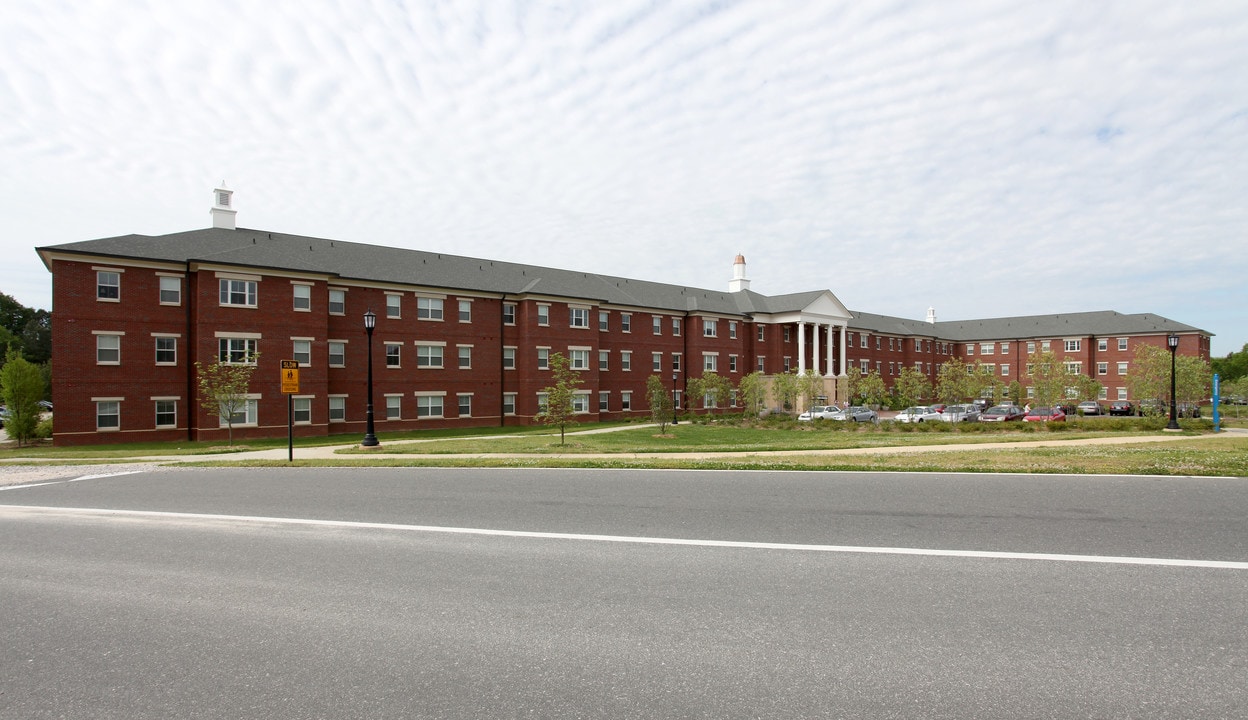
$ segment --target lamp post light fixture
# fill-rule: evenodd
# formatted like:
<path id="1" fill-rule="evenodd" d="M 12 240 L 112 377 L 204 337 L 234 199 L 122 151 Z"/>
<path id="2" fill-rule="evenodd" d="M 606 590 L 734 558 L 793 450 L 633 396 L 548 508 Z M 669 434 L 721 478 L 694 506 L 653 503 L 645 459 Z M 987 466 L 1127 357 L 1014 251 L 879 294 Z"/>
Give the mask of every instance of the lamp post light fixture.
<path id="1" fill-rule="evenodd" d="M 373 397 L 373 373 L 372 342 L 373 332 L 376 325 L 376 314 L 369 308 L 364 314 L 364 326 L 368 337 L 367 348 L 367 380 L 366 433 L 361 443 L 362 447 L 378 447 L 379 442 L 375 435 Z"/>
<path id="2" fill-rule="evenodd" d="M 673 391 L 672 396 L 673 400 L 672 419 L 672 424 L 674 425 L 678 424 L 677 413 L 678 408 L 677 393 L 678 392 L 677 388 L 678 374 L 674 371 L 672 375 L 673 385 Z"/>
<path id="3" fill-rule="evenodd" d="M 1169 422 L 1165 430 L 1179 430 L 1181 429 L 1177 422 L 1176 374 L 1176 353 L 1180 338 L 1177 334 L 1171 333 L 1167 338 L 1167 343 L 1172 356 L 1170 386 L 1170 405 Z"/>

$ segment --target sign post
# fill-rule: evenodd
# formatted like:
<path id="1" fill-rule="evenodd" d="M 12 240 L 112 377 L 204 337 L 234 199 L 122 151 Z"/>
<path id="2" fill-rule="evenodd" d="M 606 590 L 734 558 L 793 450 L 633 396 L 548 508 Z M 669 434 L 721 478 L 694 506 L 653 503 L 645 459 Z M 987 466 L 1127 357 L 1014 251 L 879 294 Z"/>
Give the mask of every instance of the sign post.
<path id="1" fill-rule="evenodd" d="M 288 462 L 293 462 L 293 395 L 299 393 L 299 362 L 294 360 L 281 360 L 281 392 L 287 396 L 288 402 Z"/>
<path id="2" fill-rule="evenodd" d="M 1215 373 L 1213 377 L 1212 414 L 1213 412 L 1214 433 L 1220 432 L 1220 412 L 1219 408 L 1220 402 L 1220 375 Z"/>

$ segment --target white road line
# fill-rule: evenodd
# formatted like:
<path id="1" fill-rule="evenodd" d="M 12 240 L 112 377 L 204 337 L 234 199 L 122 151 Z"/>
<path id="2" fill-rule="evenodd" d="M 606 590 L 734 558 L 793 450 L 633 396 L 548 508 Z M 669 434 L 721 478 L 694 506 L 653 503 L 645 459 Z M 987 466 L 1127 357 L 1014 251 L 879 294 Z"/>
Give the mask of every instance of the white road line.
<path id="1" fill-rule="evenodd" d="M 1037 560 L 1041 561 L 1248 570 L 1248 562 L 1138 557 L 934 549 L 710 540 L 504 530 L 481 528 L 469 528 L 312 519 L 107 509 L 0 505 L 0 511 L 15 513 L 43 513 L 91 516 L 236 522 L 350 529 L 379 530 L 521 538 L 742 549 L 785 550 L 812 552 L 920 556 L 985 559 Z"/>
<path id="2" fill-rule="evenodd" d="M 133 470 L 120 472 L 88 475 L 81 476 L 73 478 L 69 478 L 39 482 L 0 486 L 0 491 L 29 488 L 91 480 L 122 476 L 147 472 L 144 470 Z"/>

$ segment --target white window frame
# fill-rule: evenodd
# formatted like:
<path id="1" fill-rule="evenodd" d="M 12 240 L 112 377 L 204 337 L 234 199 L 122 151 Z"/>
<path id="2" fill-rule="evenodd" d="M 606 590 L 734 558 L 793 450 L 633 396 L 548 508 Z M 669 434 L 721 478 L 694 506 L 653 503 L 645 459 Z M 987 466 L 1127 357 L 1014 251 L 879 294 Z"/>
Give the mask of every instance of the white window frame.
<path id="1" fill-rule="evenodd" d="M 96 338 L 96 365 L 121 365 L 121 337 L 126 333 L 122 332 L 116 332 L 92 331 Z"/>
<path id="2" fill-rule="evenodd" d="M 259 338 L 252 336 L 236 336 L 218 335 L 218 363 L 234 365 L 256 365 Z"/>
<path id="3" fill-rule="evenodd" d="M 545 303 L 538 303 L 537 306 L 538 326 L 549 326 L 550 322 L 550 305 Z"/>
<path id="4" fill-rule="evenodd" d="M 550 352 L 550 347 L 537 347 L 537 369 L 542 370 L 550 370 L 549 360 Z"/>
<path id="5" fill-rule="evenodd" d="M 164 428 L 177 428 L 177 412 L 178 398 L 153 398 L 154 404 L 154 427 L 159 429 Z M 172 416 L 172 421 L 161 422 L 162 416 L 167 417 Z"/>
<path id="6" fill-rule="evenodd" d="M 444 344 L 439 343 L 421 342 L 416 342 L 417 366 L 418 369 L 444 369 Z"/>
<path id="7" fill-rule="evenodd" d="M 518 348 L 515 346 L 504 346 L 502 357 L 502 366 L 504 370 L 516 370 L 516 357 Z"/>
<path id="8" fill-rule="evenodd" d="M 253 309 L 258 307 L 258 281 L 250 279 L 219 277 L 219 306 L 226 307 L 246 308 Z"/>
<path id="9" fill-rule="evenodd" d="M 703 372 L 718 372 L 718 353 L 708 352 L 703 352 Z"/>
<path id="10" fill-rule="evenodd" d="M 631 407 L 632 391 L 624 390 L 621 393 L 621 411 L 631 411 Z"/>
<path id="11" fill-rule="evenodd" d="M 463 418 L 472 417 L 472 405 L 473 393 L 459 393 L 457 396 L 457 416 Z"/>
<path id="12" fill-rule="evenodd" d="M 588 307 L 574 306 L 569 306 L 569 328 L 586 329 L 590 328 L 590 310 Z"/>
<path id="13" fill-rule="evenodd" d="M 589 370 L 589 361 L 590 349 L 578 347 L 574 348 L 570 347 L 568 351 L 569 369 L 573 370 L 582 371 Z"/>
<path id="14" fill-rule="evenodd" d="M 1064 348 L 1065 352 L 1081 352 L 1081 339 L 1066 339 L 1064 342 Z"/>
<path id="15" fill-rule="evenodd" d="M 621 327 L 623 333 L 631 333 L 631 313 L 621 313 Z"/>
<path id="16" fill-rule="evenodd" d="M 470 370 L 472 367 L 472 345 L 457 345 L 457 367 L 462 370 Z"/>
<path id="17" fill-rule="evenodd" d="M 389 319 L 401 319 L 402 315 L 402 293 L 388 292 L 385 295 L 385 317 Z"/>
<path id="18" fill-rule="evenodd" d="M 632 351 L 628 350 L 622 350 L 620 353 L 620 360 L 621 370 L 626 372 L 631 371 L 631 363 Z"/>
<path id="19" fill-rule="evenodd" d="M 385 420 L 402 420 L 402 394 L 396 393 L 391 394 L 386 394 L 383 401 L 384 415 Z"/>
<path id="20" fill-rule="evenodd" d="M 159 284 L 158 293 L 158 301 L 160 305 L 171 306 L 180 306 L 182 294 L 182 276 L 172 275 L 167 275 L 158 273 L 158 280 Z M 167 298 L 167 293 L 173 294 L 171 298 Z M 166 287 L 171 284 L 173 287 Z"/>
<path id="21" fill-rule="evenodd" d="M 1124 351 L 1128 350 L 1128 338 L 1117 338 L 1117 347 L 1119 351 Z"/>
<path id="22" fill-rule="evenodd" d="M 517 393 L 513 392 L 504 392 L 502 400 L 502 411 L 504 415 L 516 415 L 516 409 Z"/>
<path id="23" fill-rule="evenodd" d="M 97 268 L 97 289 L 96 300 L 99 302 L 120 302 L 120 279 L 121 275 L 124 271 L 120 269 L 101 269 Z"/>
<path id="24" fill-rule="evenodd" d="M 242 409 L 233 416 L 242 418 L 231 423 L 230 419 L 222 414 L 218 415 L 219 428 L 228 428 L 231 424 L 235 427 L 254 427 L 258 426 L 258 403 L 261 396 L 257 394 L 248 394 L 243 398 Z"/>
<path id="25" fill-rule="evenodd" d="M 293 425 L 312 425 L 312 404 L 313 396 L 300 396 L 296 395 L 291 398 L 291 420 Z"/>
<path id="26" fill-rule="evenodd" d="M 516 324 L 517 306 L 515 303 L 503 303 L 503 324 L 513 326 Z"/>
<path id="27" fill-rule="evenodd" d="M 300 364 L 300 367 L 311 367 L 312 345 L 314 338 L 292 338 L 292 354 L 291 358 Z"/>
<path id="28" fill-rule="evenodd" d="M 327 340 L 328 360 L 329 367 L 341 368 L 346 366 L 346 350 L 347 340 Z"/>
<path id="29" fill-rule="evenodd" d="M 458 307 L 458 322 L 466 324 L 470 324 L 472 321 L 472 300 L 460 298 L 457 303 Z"/>
<path id="30" fill-rule="evenodd" d="M 330 395 L 328 398 L 328 419 L 329 423 L 346 422 L 346 395 Z"/>
<path id="31" fill-rule="evenodd" d="M 609 311 L 599 310 L 598 314 L 599 318 L 599 326 L 598 328 L 600 332 L 609 332 L 609 321 L 610 315 Z"/>
<path id="32" fill-rule="evenodd" d="M 604 371 L 609 369 L 609 362 L 610 350 L 599 350 L 598 355 L 598 371 Z"/>
<path id="33" fill-rule="evenodd" d="M 401 352 L 403 343 L 399 341 L 388 341 L 384 343 L 385 367 L 391 369 L 397 369 L 402 367 Z"/>
<path id="34" fill-rule="evenodd" d="M 341 288 L 329 288 L 327 295 L 327 311 L 329 315 L 341 316 L 345 314 L 345 306 L 346 290 Z"/>
<path id="35" fill-rule="evenodd" d="M 417 320 L 439 322 L 444 320 L 444 298 L 439 297 L 417 296 Z"/>
<path id="36" fill-rule="evenodd" d="M 96 408 L 96 432 L 111 432 L 120 430 L 120 406 L 125 398 L 92 398 Z M 100 421 L 105 418 L 113 418 L 111 422 L 104 423 Z"/>
<path id="37" fill-rule="evenodd" d="M 703 318 L 703 336 L 706 337 L 713 338 L 718 337 L 717 332 L 717 319 L 711 318 Z"/>
<path id="38" fill-rule="evenodd" d="M 299 312 L 311 312 L 311 295 L 312 285 L 305 283 L 292 282 L 292 310 Z"/>

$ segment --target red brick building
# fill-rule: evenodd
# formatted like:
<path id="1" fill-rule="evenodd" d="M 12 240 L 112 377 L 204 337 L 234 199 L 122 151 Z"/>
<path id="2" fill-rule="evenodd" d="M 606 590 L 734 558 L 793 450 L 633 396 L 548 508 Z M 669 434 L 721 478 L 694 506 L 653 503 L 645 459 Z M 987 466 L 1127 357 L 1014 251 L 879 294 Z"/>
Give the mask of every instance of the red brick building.
<path id="1" fill-rule="evenodd" d="M 647 416 L 646 379 L 655 372 L 679 395 L 689 379 L 713 370 L 735 384 L 749 372 L 818 371 L 830 399 L 838 400 L 848 363 L 879 372 L 887 383 L 903 366 L 920 367 L 930 378 L 949 357 L 993 363 L 1004 380 L 1022 379 L 1029 345 L 1043 343 L 1105 384 L 1110 400 L 1122 393 L 1121 379 L 1138 343 L 1165 344 L 1166 334 L 1179 333 L 1182 353 L 1209 357 L 1209 333 L 1157 316 L 1105 312 L 937 323 L 931 312 L 925 322 L 848 311 L 829 290 L 770 297 L 749 290 L 744 257 L 737 256 L 726 292 L 610 276 L 237 228 L 229 189 L 216 189 L 212 228 L 155 237 L 132 235 L 38 248 L 53 277 L 53 400 L 56 411 L 54 443 L 64 445 L 124 441 L 224 439 L 227 429 L 215 413 L 201 407 L 194 363 L 259 360 L 246 407 L 235 416 L 234 433 L 240 437 L 281 436 L 287 431 L 287 399 L 280 390 L 280 360 L 299 361 L 299 391 L 291 401 L 296 435 L 364 433 L 368 344 L 362 317 L 369 308 L 378 316 L 372 343 L 376 431 L 432 427 L 528 424 L 539 410 L 540 390 L 551 383 L 546 361 L 555 352 L 568 356 L 584 380 L 576 408 L 590 420 Z"/>

